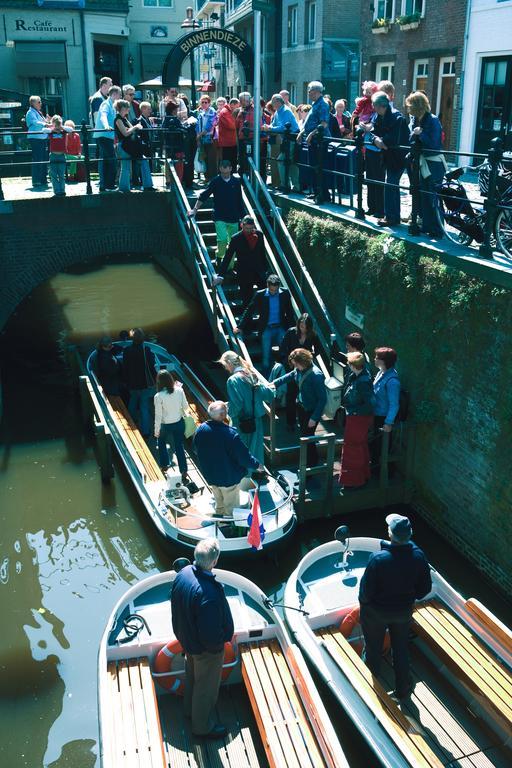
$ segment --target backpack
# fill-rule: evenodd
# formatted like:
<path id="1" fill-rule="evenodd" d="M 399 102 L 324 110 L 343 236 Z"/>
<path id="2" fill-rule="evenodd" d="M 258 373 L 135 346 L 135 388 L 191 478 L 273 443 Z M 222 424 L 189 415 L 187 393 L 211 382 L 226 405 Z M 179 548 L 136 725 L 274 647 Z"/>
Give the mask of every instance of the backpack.
<path id="1" fill-rule="evenodd" d="M 399 396 L 399 407 L 395 418 L 395 422 L 403 422 L 407 421 L 409 410 L 410 400 L 410 396 L 408 391 L 404 390 L 401 385 Z M 394 379 L 398 379 L 398 377 L 394 376 L 389 378 L 385 385 L 390 381 Z"/>

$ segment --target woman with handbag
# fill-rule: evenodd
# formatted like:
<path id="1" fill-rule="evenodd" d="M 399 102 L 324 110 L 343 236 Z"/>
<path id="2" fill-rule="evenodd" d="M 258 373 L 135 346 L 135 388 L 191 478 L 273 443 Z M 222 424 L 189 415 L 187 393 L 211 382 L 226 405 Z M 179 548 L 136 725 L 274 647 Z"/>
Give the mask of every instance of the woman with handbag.
<path id="1" fill-rule="evenodd" d="M 170 454 L 168 447 L 168 441 L 172 438 L 180 472 L 184 483 L 187 481 L 187 462 L 184 448 L 185 428 L 185 420 L 189 406 L 185 394 L 181 385 L 175 381 L 171 373 L 166 370 L 160 370 L 157 375 L 156 383 L 157 391 L 154 397 L 155 420 L 154 425 L 154 435 L 158 442 L 159 464 L 164 472 L 172 462 L 172 450 Z"/>
<path id="2" fill-rule="evenodd" d="M 116 115 L 114 122 L 114 127 L 117 140 L 117 153 L 121 166 L 119 181 L 119 192 L 130 192 L 131 163 L 133 159 L 140 163 L 144 191 L 154 190 L 153 183 L 148 161 L 144 156 L 144 146 L 139 133 L 144 127 L 139 123 L 132 125 L 128 119 L 130 105 L 128 101 L 119 98 L 115 103 Z"/>
<path id="3" fill-rule="evenodd" d="M 266 380 L 262 377 L 247 363 L 234 352 L 228 351 L 223 353 L 219 361 L 230 375 L 227 382 L 227 390 L 229 405 L 229 413 L 234 427 L 239 431 L 240 437 L 251 453 L 260 463 L 264 465 L 264 442 L 263 419 L 265 412 L 264 403 L 270 403 L 274 399 L 275 391 Z"/>

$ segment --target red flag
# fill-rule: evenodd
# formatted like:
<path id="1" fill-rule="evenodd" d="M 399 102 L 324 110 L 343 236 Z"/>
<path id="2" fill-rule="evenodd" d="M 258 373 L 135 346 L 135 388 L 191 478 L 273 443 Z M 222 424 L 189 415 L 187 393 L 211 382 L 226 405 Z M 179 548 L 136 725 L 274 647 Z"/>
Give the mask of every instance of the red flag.
<path id="1" fill-rule="evenodd" d="M 260 505 L 257 490 L 254 495 L 251 512 L 248 517 L 249 529 L 247 540 L 254 550 L 261 550 L 263 541 L 265 536 L 265 531 L 263 523 Z"/>

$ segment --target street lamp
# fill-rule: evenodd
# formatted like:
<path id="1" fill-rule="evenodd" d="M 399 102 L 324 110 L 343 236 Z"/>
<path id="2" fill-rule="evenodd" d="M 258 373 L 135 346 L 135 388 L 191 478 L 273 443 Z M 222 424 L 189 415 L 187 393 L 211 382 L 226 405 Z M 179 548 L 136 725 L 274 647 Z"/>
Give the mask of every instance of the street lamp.
<path id="1" fill-rule="evenodd" d="M 189 29 L 194 30 L 201 27 L 201 23 L 194 18 L 194 9 L 190 6 L 186 8 L 186 17 L 181 26 L 182 29 Z M 192 108 L 194 111 L 197 107 L 195 85 L 195 73 L 194 50 L 193 48 L 190 53 L 191 84 L 191 96 Z"/>

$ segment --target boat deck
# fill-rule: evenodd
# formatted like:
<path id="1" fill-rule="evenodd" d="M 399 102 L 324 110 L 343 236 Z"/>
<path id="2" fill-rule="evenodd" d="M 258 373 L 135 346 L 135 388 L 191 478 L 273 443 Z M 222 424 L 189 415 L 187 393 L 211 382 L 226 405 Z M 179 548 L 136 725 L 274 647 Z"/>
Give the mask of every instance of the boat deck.
<path id="1" fill-rule="evenodd" d="M 259 737 L 248 697 L 242 685 L 221 686 L 216 714 L 218 721 L 223 723 L 228 729 L 227 738 L 216 741 L 197 738 L 192 735 L 189 720 L 185 719 L 183 713 L 183 698 L 167 695 L 159 698 L 159 710 L 164 746 L 168 768 L 265 768 L 269 765 Z"/>

